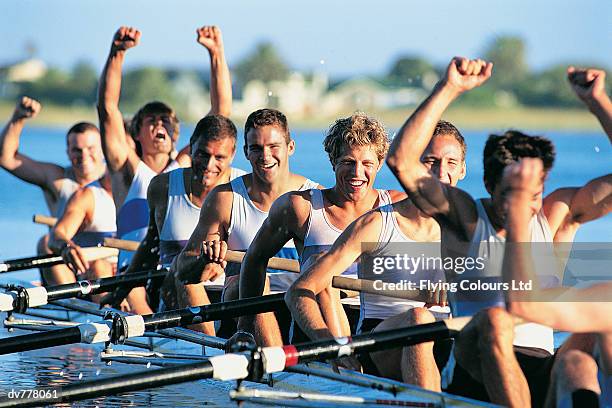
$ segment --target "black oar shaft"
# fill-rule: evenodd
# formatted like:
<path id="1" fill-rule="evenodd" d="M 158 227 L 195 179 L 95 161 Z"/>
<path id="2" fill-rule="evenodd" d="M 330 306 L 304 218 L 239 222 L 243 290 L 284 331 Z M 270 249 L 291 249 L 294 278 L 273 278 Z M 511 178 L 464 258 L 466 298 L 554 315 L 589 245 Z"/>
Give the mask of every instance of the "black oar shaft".
<path id="1" fill-rule="evenodd" d="M 291 353 L 290 360 L 295 364 L 331 358 L 336 358 L 346 353 L 351 354 L 391 348 L 393 347 L 414 345 L 429 341 L 454 337 L 458 332 L 449 329 L 443 320 L 438 322 L 423 324 L 410 327 L 357 335 L 353 337 L 345 343 L 337 340 L 327 340 L 310 343 L 297 344 L 289 347 L 294 347 L 296 351 Z"/>
<path id="2" fill-rule="evenodd" d="M 200 307 L 195 307 L 170 311 L 166 312 L 143 316 L 145 326 L 148 331 L 165 328 L 180 326 L 182 327 L 207 321 L 219 320 L 223 318 L 231 318 L 241 316 L 247 314 L 254 314 L 278 310 L 279 308 L 286 307 L 284 301 L 284 292 L 272 295 L 268 295 L 255 298 L 248 298 L 232 301 L 212 304 Z"/>
<path id="3" fill-rule="evenodd" d="M 63 263 L 64 262 L 61 256 L 51 254 L 34 257 L 23 258 L 5 261 L 0 264 L 0 273 L 11 272 L 21 270 L 29 269 L 39 267 L 48 267 Z"/>
<path id="4" fill-rule="evenodd" d="M 284 293 L 253 298 L 248 298 L 234 301 L 176 310 L 155 314 L 142 316 L 143 327 L 138 328 L 140 335 L 146 331 L 195 324 L 219 319 L 223 317 L 235 317 L 247 314 L 255 314 L 275 310 L 281 307 L 285 307 L 284 298 Z M 105 324 L 111 322 L 103 322 L 81 325 L 75 328 L 60 329 L 45 333 L 36 333 L 13 337 L 0 339 L 0 355 L 16 352 L 77 343 L 83 341 L 91 343 L 104 341 L 121 342 L 130 336 L 129 317 L 115 316 L 112 332 L 108 333 L 101 332 L 95 335 L 96 331 L 103 329 Z M 45 337 L 53 333 L 54 343 L 47 342 Z M 85 334 L 81 335 L 80 327 Z M 92 328 L 85 331 L 86 326 Z"/>
<path id="5" fill-rule="evenodd" d="M 47 292 L 49 301 L 53 300 L 64 299 L 81 295 L 101 293 L 115 289 L 119 285 L 129 286 L 131 287 L 144 285 L 148 279 L 159 277 L 163 277 L 167 273 L 167 269 L 161 269 L 117 276 L 115 277 L 103 278 L 95 280 L 84 280 L 73 283 L 54 286 L 47 288 Z"/>
<path id="6" fill-rule="evenodd" d="M 0 355 L 39 349 L 61 345 L 77 343 L 81 341 L 81 332 L 78 327 L 72 327 L 61 329 L 40 333 L 28 334 L 0 339 Z"/>
<path id="7" fill-rule="evenodd" d="M 129 392 L 201 379 L 213 377 L 214 371 L 212 364 L 207 361 L 190 364 L 156 370 L 150 370 L 97 380 L 89 381 L 58 388 L 56 398 L 51 394 L 49 398 L 0 400 L 0 407 L 23 407 L 40 406 L 63 402 L 67 402 L 117 394 L 124 392 Z"/>

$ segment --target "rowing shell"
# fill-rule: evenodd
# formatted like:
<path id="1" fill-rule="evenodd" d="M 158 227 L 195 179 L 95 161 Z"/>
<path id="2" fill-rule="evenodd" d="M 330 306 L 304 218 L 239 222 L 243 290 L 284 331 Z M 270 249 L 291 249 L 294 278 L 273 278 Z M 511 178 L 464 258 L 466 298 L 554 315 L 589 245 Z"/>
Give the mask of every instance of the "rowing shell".
<path id="1" fill-rule="evenodd" d="M 434 393 L 394 381 L 345 370 L 338 375 L 325 363 L 311 363 L 291 368 L 291 372 L 276 373 L 268 376 L 265 384 L 244 381 L 241 389 L 234 391 L 236 382 L 209 380 L 200 380 L 198 390 L 194 392 L 193 384 L 176 385 L 144 392 L 133 393 L 129 398 L 138 405 L 168 405 L 175 406 L 200 404 L 204 401 L 214 404 L 228 405 L 230 396 L 247 404 L 264 404 L 280 406 L 381 406 L 381 402 L 392 401 L 395 405 L 414 406 L 492 406 L 487 404 L 441 393 Z M 190 363 L 203 358 L 203 344 L 222 346 L 220 341 L 185 329 L 177 329 L 171 334 L 182 336 L 187 340 L 175 340 L 161 334 L 130 340 L 130 346 L 114 346 L 113 350 L 105 350 L 103 345 L 64 346 L 36 352 L 23 353 L 24 359 L 29 361 L 37 359 L 47 361 L 49 354 L 59 353 L 55 366 L 45 368 L 53 374 L 40 377 L 37 387 L 71 383 L 142 370 L 152 369 L 156 366 L 167 366 Z M 43 310 L 31 309 L 28 313 L 36 313 L 40 319 L 14 320 L 8 325 L 14 328 L 42 330 L 52 330 L 56 327 L 67 327 L 77 321 L 97 320 L 101 312 L 97 305 L 81 300 L 72 299 L 59 301 Z M 121 397 L 96 398 L 96 403 L 101 406 L 111 405 Z M 206 347 L 206 356 L 222 354 L 219 349 Z M 24 387 L 24 381 L 17 376 L 11 386 Z M 112 362 L 111 366 L 99 364 L 100 353 L 105 361 Z M 359 403 L 349 396 L 362 398 Z M 153 351 L 141 351 L 150 347 Z M 189 338 L 188 333 L 193 333 L 193 338 Z M 1 362 L 6 371 L 6 362 Z M 166 395 L 170 387 L 170 398 Z M 65 310 L 80 310 L 70 312 Z"/>

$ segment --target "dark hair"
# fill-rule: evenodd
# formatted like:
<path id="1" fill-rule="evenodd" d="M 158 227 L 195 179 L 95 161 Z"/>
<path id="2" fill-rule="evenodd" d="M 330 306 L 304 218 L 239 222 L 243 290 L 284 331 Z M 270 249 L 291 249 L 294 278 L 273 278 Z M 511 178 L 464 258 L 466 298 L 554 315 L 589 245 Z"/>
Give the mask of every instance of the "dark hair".
<path id="1" fill-rule="evenodd" d="M 80 122 L 75 124 L 67 131 L 66 136 L 66 144 L 68 144 L 68 139 L 70 134 L 73 133 L 83 133 L 89 131 L 94 131 L 99 134 L 100 133 L 98 127 L 93 124 L 89 122 Z"/>
<path id="2" fill-rule="evenodd" d="M 190 138 L 189 145 L 193 154 L 193 146 L 200 140 L 204 140 L 205 142 L 222 140 L 226 138 L 230 138 L 233 139 L 235 147 L 237 136 L 237 130 L 233 122 L 229 119 L 220 115 L 208 115 L 201 119 L 197 124 Z"/>
<path id="3" fill-rule="evenodd" d="M 246 120 L 244 133 L 245 141 L 245 147 L 247 143 L 246 140 L 247 134 L 250 130 L 267 126 L 275 126 L 281 129 L 285 135 L 285 140 L 288 144 L 291 140 L 286 116 L 280 111 L 273 109 L 263 108 L 265 109 L 260 109 L 251 113 Z"/>
<path id="4" fill-rule="evenodd" d="M 179 134 L 179 120 L 172 108 L 162 102 L 155 101 L 146 104 L 135 113 L 130 122 L 130 135 L 135 140 L 138 157 L 142 155 L 142 149 L 140 143 L 135 139 L 139 134 L 144 118 L 148 115 L 167 115 L 170 117 L 173 127 L 173 131 L 172 140 L 178 140 Z"/>
<path id="5" fill-rule="evenodd" d="M 542 160 L 545 172 L 547 172 L 552 168 L 555 157 L 555 151 L 554 146 L 550 140 L 544 137 L 538 136 L 530 136 L 518 131 L 512 130 L 508 130 L 502 135 L 490 135 L 486 143 L 483 154 L 484 176 L 484 182 L 489 192 L 493 191 L 496 185 L 500 181 L 505 167 L 510 164 L 526 157 L 540 158 Z"/>
<path id="6" fill-rule="evenodd" d="M 374 145 L 374 149 L 379 161 L 383 160 L 388 150 L 389 144 L 389 139 L 386 131 L 381 123 L 375 119 L 369 117 L 363 113 L 356 113 L 346 118 L 338 119 L 330 128 L 323 142 L 324 148 L 327 153 L 333 167 L 340 156 L 345 145 L 350 147 Z"/>
<path id="7" fill-rule="evenodd" d="M 444 136 L 448 135 L 453 137 L 459 144 L 461 146 L 462 158 L 465 161 L 467 146 L 464 138 L 458 129 L 451 123 L 443 120 L 439 120 L 432 135 L 432 139 L 438 136 Z"/>

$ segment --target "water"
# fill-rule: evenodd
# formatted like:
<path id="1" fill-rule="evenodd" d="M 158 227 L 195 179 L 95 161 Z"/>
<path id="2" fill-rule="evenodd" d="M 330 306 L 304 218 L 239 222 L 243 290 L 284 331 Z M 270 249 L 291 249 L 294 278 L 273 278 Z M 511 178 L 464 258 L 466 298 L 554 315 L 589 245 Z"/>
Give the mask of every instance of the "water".
<path id="1" fill-rule="evenodd" d="M 0 389 L 23 388 L 55 384 L 60 385 L 128 372 L 146 370 L 146 366 L 131 366 L 115 363 L 110 366 L 100 364 L 98 356 L 102 346 L 90 346 L 72 345 L 0 357 L 3 372 L 0 376 Z M 37 187 L 26 184 L 4 171 L 0 171 L 0 239 L 0 260 L 34 255 L 37 239 L 46 232 L 46 228 L 31 222 L 32 215 L 37 213 L 48 214 L 43 195 Z M 590 179 L 609 172 L 612 155 L 610 144 L 603 133 L 592 133 L 550 132 L 545 135 L 554 140 L 557 150 L 557 160 L 547 183 L 547 193 L 563 186 L 581 186 Z M 192 406 L 202 403 L 202 395 L 209 404 L 227 404 L 227 391 L 230 385 L 217 382 L 209 382 L 207 387 L 201 382 L 194 388 L 193 383 L 166 387 L 156 390 L 130 393 L 119 397 L 86 401 L 79 406 Z M 334 176 L 329 161 L 322 148 L 324 130 L 300 130 L 293 133 L 297 146 L 295 155 L 291 159 L 292 170 L 328 186 L 334 185 Z M 24 133 L 21 143 L 21 152 L 35 159 L 67 165 L 64 129 L 54 128 L 29 128 Z M 486 196 L 482 181 L 482 150 L 487 134 L 483 132 L 465 132 L 468 145 L 467 162 L 467 177 L 459 185 L 475 197 Z M 608 215 L 602 219 L 582 227 L 575 239 L 585 242 L 612 242 L 612 216 Z M 401 188 L 385 165 L 375 182 L 378 188 Z M 24 271 L 19 273 L 0 276 L 0 281 L 7 282 L 14 278 L 27 280 L 38 279 L 38 273 L 34 271 Z M 243 139 L 241 135 L 234 165 L 248 171 L 249 166 L 242 152 Z M 184 126 L 179 146 L 183 146 L 190 136 L 192 128 Z M 0 331 L 0 338 L 9 335 L 3 327 Z"/>

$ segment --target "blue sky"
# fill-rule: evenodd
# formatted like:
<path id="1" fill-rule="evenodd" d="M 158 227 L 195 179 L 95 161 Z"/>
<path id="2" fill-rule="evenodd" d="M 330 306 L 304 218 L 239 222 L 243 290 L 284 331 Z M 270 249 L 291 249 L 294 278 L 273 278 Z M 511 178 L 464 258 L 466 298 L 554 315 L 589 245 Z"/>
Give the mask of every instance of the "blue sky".
<path id="1" fill-rule="evenodd" d="M 28 40 L 36 45 L 39 57 L 49 64 L 67 68 L 78 60 L 88 60 L 100 68 L 105 59 L 113 32 L 121 25 L 133 25 L 143 32 L 141 45 L 129 53 L 127 66 L 147 65 L 195 67 L 208 64 L 204 50 L 195 43 L 195 27 L 214 23 L 222 28 L 230 66 L 246 54 L 258 40 L 267 39 L 272 40 L 292 67 L 301 70 L 322 69 L 333 75 L 375 74 L 385 72 L 394 58 L 402 53 L 419 54 L 438 64 L 443 64 L 455 55 L 480 56 L 486 43 L 496 36 L 509 34 L 522 36 L 527 43 L 527 55 L 530 66 L 537 69 L 556 63 L 585 62 L 612 68 L 612 0 L 563 1 L 559 0 L 503 1 L 499 0 L 453 1 L 428 0 L 424 1 L 391 0 L 353 1 L 318 0 L 304 1 L 231 0 L 217 1 L 152 1 L 4 0 L 0 17 L 0 64 L 25 56 L 24 47 Z"/>

